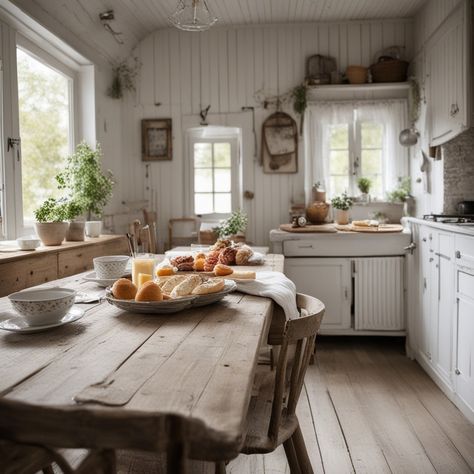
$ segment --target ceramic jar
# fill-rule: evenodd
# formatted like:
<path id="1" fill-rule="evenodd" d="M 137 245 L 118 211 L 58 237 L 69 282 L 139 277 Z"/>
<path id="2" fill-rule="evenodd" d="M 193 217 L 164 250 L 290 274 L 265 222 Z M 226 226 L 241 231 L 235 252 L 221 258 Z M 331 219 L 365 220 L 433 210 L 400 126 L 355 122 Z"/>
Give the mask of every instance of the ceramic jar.
<path id="1" fill-rule="evenodd" d="M 324 223 L 327 217 L 329 210 L 329 206 L 326 202 L 320 201 L 315 201 L 307 207 L 306 212 L 306 216 L 308 220 L 313 224 L 320 224 Z"/>

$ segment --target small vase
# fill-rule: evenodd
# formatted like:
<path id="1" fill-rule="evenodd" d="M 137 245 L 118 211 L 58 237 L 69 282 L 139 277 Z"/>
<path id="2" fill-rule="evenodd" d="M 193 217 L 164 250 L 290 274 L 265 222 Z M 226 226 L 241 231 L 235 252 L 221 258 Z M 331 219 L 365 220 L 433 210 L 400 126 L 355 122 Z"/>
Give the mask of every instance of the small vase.
<path id="1" fill-rule="evenodd" d="M 94 238 L 100 237 L 102 228 L 102 221 L 86 221 L 85 226 L 85 232 L 87 237 Z"/>
<path id="2" fill-rule="evenodd" d="M 44 223 L 36 222 L 35 225 L 35 229 L 38 236 L 42 242 L 46 246 L 56 246 L 61 245 L 65 238 L 68 227 L 68 222 L 48 222 Z"/>
<path id="3" fill-rule="evenodd" d="M 335 212 L 335 220 L 338 225 L 347 225 L 349 222 L 349 211 L 347 210 L 336 209 Z"/>
<path id="4" fill-rule="evenodd" d="M 85 239 L 85 222 L 77 221 L 70 221 L 68 229 L 66 233 L 66 241 L 84 241 Z"/>

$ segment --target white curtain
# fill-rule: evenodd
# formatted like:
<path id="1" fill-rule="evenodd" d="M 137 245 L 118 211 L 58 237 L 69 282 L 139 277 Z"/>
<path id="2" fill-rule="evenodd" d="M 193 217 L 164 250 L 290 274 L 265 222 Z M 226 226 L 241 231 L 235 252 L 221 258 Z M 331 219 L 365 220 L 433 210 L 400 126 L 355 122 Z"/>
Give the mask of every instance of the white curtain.
<path id="1" fill-rule="evenodd" d="M 329 146 L 328 125 L 335 124 L 352 123 L 356 108 L 358 119 L 384 124 L 383 162 L 384 184 L 385 191 L 389 191 L 398 185 L 398 177 L 408 176 L 408 149 L 399 144 L 398 137 L 401 130 L 408 127 L 407 106 L 407 100 L 382 100 L 380 101 L 345 101 L 321 102 L 308 105 L 305 115 L 304 141 L 305 163 L 305 194 L 308 203 L 311 198 L 311 191 L 313 184 L 319 181 L 330 195 L 331 193 L 329 175 Z"/>

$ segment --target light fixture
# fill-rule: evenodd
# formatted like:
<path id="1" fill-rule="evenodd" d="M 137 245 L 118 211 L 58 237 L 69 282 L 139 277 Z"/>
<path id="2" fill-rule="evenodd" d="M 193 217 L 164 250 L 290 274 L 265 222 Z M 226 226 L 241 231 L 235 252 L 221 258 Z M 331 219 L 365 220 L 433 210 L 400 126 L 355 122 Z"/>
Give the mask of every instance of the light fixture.
<path id="1" fill-rule="evenodd" d="M 176 10 L 173 12 L 168 19 L 176 28 L 187 31 L 204 31 L 210 28 L 218 19 L 213 15 L 208 6 L 206 0 L 178 0 L 178 4 Z"/>

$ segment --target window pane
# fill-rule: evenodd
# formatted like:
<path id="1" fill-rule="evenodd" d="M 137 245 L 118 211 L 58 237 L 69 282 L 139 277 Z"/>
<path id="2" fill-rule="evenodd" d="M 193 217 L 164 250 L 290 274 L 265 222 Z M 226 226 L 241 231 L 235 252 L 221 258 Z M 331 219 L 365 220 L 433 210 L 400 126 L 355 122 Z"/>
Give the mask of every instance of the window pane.
<path id="1" fill-rule="evenodd" d="M 382 148 L 383 140 L 383 125 L 375 123 L 367 122 L 363 122 L 361 125 L 361 136 L 362 148 Z"/>
<path id="2" fill-rule="evenodd" d="M 331 192 L 332 195 L 340 194 L 346 191 L 348 191 L 349 187 L 349 177 L 347 176 L 331 176 L 330 178 Z"/>
<path id="3" fill-rule="evenodd" d="M 215 169 L 214 174 L 214 190 L 221 192 L 231 192 L 231 169 Z"/>
<path id="4" fill-rule="evenodd" d="M 383 197 L 382 179 L 381 175 L 368 175 L 367 177 L 371 180 L 372 184 L 371 188 L 370 189 L 370 194 L 371 196 L 380 198 Z"/>
<path id="5" fill-rule="evenodd" d="M 231 202 L 231 194 L 229 193 L 218 193 L 214 195 L 214 208 L 216 213 L 230 213 L 232 209 Z"/>
<path id="6" fill-rule="evenodd" d="M 231 148 L 230 143 L 214 143 L 214 167 L 231 167 Z"/>
<path id="7" fill-rule="evenodd" d="M 349 157 L 347 151 L 336 151 L 332 150 L 330 153 L 330 174 L 348 174 L 349 170 Z"/>
<path id="8" fill-rule="evenodd" d="M 70 151 L 69 139 L 71 126 L 69 116 L 70 105 L 69 90 L 69 80 L 64 76 L 20 49 L 17 49 L 17 63 L 19 106 L 19 114 L 22 154 L 22 180 L 23 212 L 24 220 L 29 221 L 33 220 L 33 211 L 48 197 L 60 197 L 62 192 L 57 189 L 55 177 L 62 168 L 66 157 Z"/>
<path id="9" fill-rule="evenodd" d="M 208 168 L 212 167 L 212 145 L 209 143 L 194 143 L 194 167 L 197 168 L 204 167 L 208 167 Z"/>
<path id="10" fill-rule="evenodd" d="M 382 174 L 382 150 L 362 150 L 361 171 L 362 176 L 378 174 Z"/>
<path id="11" fill-rule="evenodd" d="M 330 125 L 330 149 L 348 149 L 348 124 L 340 124 L 336 125 Z"/>
<path id="12" fill-rule="evenodd" d="M 195 214 L 208 214 L 213 212 L 213 193 L 195 193 Z"/>
<path id="13" fill-rule="evenodd" d="M 194 188 L 195 192 L 213 192 L 212 183 L 212 169 L 196 169 L 195 171 Z"/>

